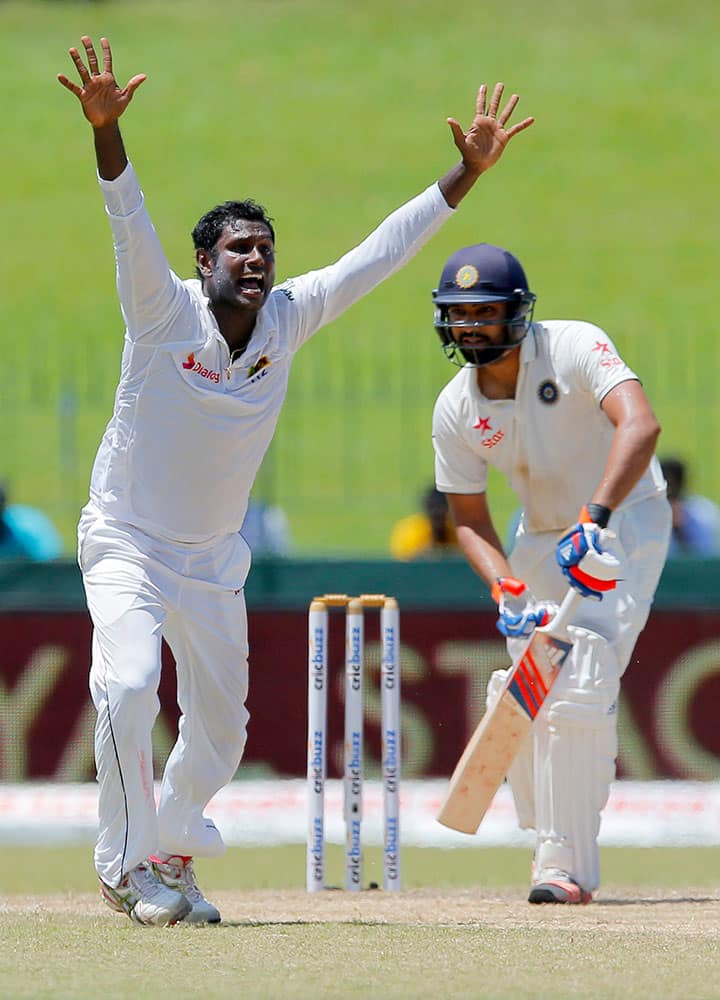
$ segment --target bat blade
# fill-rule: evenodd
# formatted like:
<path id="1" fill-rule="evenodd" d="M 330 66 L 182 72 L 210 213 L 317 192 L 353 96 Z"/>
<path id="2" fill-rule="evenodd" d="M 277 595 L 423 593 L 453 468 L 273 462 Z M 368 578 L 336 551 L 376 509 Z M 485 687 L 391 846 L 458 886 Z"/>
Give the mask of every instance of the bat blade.
<path id="1" fill-rule="evenodd" d="M 472 834 L 476 833 L 483 818 L 526 736 L 571 648 L 571 642 L 537 629 L 511 672 L 498 696 L 489 706 L 467 745 L 452 775 L 446 799 L 437 817 L 440 823 L 457 831 Z"/>

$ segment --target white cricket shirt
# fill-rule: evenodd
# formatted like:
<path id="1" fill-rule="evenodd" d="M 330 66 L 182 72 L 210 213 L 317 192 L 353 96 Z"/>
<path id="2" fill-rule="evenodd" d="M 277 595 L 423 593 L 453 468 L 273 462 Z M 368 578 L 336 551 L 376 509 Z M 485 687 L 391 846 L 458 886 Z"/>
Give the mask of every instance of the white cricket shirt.
<path id="1" fill-rule="evenodd" d="M 90 505 L 101 514 L 132 525 L 153 536 L 179 543 L 201 543 L 240 530 L 256 473 L 273 435 L 286 392 L 290 365 L 297 350 L 313 334 L 407 262 L 453 213 L 436 183 L 388 217 L 370 236 L 332 265 L 289 280 L 275 287 L 259 314 L 248 347 L 234 363 L 197 280 L 182 280 L 171 271 L 144 205 L 144 198 L 131 164 L 115 181 L 100 180 L 111 224 L 116 257 L 118 290 L 126 329 L 120 379 L 113 412 L 91 471 Z"/>
<path id="2" fill-rule="evenodd" d="M 520 367 L 515 400 L 489 400 L 479 391 L 474 367 L 464 366 L 439 395 L 433 415 L 433 437 L 437 488 L 446 493 L 470 494 L 486 492 L 488 466 L 494 466 L 504 474 L 524 508 L 526 529 L 533 532 L 560 531 L 573 524 L 601 480 L 615 428 L 599 406 L 607 393 L 623 381 L 638 378 L 623 361 L 605 332 L 592 324 L 576 321 L 548 321 L 534 324 L 520 347 Z M 656 457 L 619 509 L 665 490 L 664 481 Z"/>

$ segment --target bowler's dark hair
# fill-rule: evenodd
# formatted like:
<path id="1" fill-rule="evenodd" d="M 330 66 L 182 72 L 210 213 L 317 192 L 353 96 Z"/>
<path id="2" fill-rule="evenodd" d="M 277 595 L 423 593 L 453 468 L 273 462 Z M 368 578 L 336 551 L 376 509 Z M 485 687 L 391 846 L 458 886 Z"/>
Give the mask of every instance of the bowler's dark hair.
<path id="1" fill-rule="evenodd" d="M 275 232 L 272 224 L 272 220 L 263 206 L 250 199 L 241 201 L 228 201 L 216 206 L 201 217 L 193 229 L 191 233 L 195 249 L 203 249 L 212 253 L 222 233 L 226 226 L 231 226 L 239 220 L 244 220 L 262 222 L 269 230 L 274 243 Z"/>

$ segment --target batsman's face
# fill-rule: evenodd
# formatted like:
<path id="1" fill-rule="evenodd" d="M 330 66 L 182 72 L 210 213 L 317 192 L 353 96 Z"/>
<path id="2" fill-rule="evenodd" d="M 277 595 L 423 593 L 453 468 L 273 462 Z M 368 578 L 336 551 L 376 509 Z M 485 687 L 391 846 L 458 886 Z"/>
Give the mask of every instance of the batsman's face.
<path id="1" fill-rule="evenodd" d="M 448 307 L 448 318 L 452 326 L 452 334 L 457 343 L 467 347 L 488 346 L 505 342 L 507 335 L 504 323 L 507 313 L 507 302 L 479 302 L 477 303 L 461 303 Z"/>
<path id="2" fill-rule="evenodd" d="M 264 304 L 275 282 L 275 247 L 270 231 L 264 223 L 250 220 L 239 220 L 231 226 L 225 227 L 212 252 L 197 250 L 197 258 L 204 280 L 204 290 L 213 304 L 224 304 L 250 312 L 257 312 Z"/>

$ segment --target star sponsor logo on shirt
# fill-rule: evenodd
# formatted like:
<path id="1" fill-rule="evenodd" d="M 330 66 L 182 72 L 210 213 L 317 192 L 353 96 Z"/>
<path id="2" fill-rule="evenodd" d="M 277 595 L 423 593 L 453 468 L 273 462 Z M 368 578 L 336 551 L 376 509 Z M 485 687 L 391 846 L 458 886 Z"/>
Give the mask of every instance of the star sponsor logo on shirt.
<path id="1" fill-rule="evenodd" d="M 220 382 L 220 372 L 211 370 L 203 366 L 200 362 L 195 360 L 194 354 L 192 351 L 182 363 L 182 368 L 193 374 L 196 374 L 205 379 L 216 384 Z"/>
<path id="2" fill-rule="evenodd" d="M 599 366 L 607 368 L 611 368 L 623 363 L 621 359 L 612 351 L 607 341 L 596 341 L 595 345 L 592 349 L 593 353 L 598 351 L 599 359 Z"/>
<path id="3" fill-rule="evenodd" d="M 504 431 L 501 429 L 494 431 L 489 418 L 478 416 L 477 423 L 473 425 L 473 429 L 481 430 L 482 434 L 482 439 L 481 443 L 483 447 L 491 448 L 498 444 L 504 437 Z M 486 433 L 491 436 L 485 437 Z"/>

